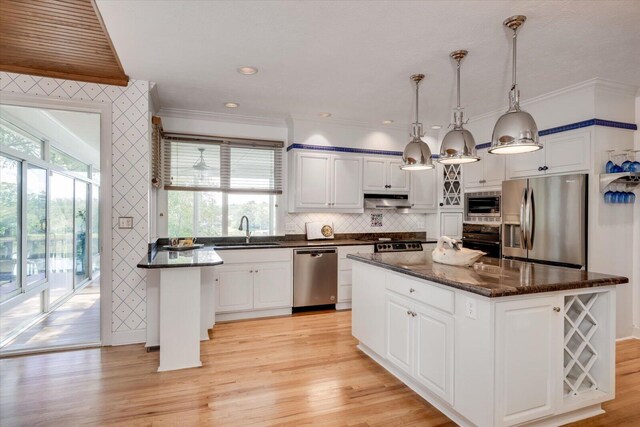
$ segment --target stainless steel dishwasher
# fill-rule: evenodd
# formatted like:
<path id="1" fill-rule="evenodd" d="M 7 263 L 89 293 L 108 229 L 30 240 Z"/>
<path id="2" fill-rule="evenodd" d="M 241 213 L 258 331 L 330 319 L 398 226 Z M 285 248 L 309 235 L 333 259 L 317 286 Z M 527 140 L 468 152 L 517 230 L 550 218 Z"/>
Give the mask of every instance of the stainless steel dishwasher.
<path id="1" fill-rule="evenodd" d="M 293 308 L 335 304 L 337 300 L 337 248 L 318 248 L 316 249 L 302 249 L 294 250 Z"/>

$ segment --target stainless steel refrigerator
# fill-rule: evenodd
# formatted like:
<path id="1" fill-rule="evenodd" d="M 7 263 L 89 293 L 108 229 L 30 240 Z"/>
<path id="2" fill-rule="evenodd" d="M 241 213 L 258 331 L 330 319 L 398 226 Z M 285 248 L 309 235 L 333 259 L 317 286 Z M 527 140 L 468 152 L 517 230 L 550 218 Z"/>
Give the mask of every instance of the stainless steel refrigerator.
<path id="1" fill-rule="evenodd" d="M 573 174 L 506 181 L 502 182 L 502 208 L 503 230 L 502 252 L 503 257 L 520 259 L 578 268 L 587 268 L 587 174 Z"/>

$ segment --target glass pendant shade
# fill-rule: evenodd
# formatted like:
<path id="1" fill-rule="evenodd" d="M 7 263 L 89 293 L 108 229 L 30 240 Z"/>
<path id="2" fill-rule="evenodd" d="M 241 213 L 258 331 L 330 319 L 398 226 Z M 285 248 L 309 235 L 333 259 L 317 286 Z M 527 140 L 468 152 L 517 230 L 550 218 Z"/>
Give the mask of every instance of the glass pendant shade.
<path id="1" fill-rule="evenodd" d="M 411 80 L 415 82 L 416 88 L 415 103 L 416 101 L 416 119 L 412 126 L 411 140 L 406 146 L 403 152 L 403 163 L 399 168 L 410 171 L 432 169 L 434 166 L 431 158 L 432 154 L 430 148 L 421 138 L 424 134 L 422 129 L 422 125 L 418 120 L 418 100 L 419 82 L 426 77 L 422 74 L 411 75 Z"/>
<path id="2" fill-rule="evenodd" d="M 457 106 L 454 112 L 454 118 L 453 129 L 448 132 L 443 139 L 440 150 L 440 154 L 438 162 L 444 164 L 460 164 L 476 162 L 480 160 L 476 152 L 476 145 L 474 137 L 468 130 L 464 129 L 463 113 L 460 101 L 460 64 L 462 60 L 469 52 L 465 50 L 457 50 L 450 54 L 451 58 L 457 61 L 456 77 L 457 93 Z"/>
<path id="3" fill-rule="evenodd" d="M 503 24 L 513 31 L 513 59 L 512 69 L 513 81 L 509 96 L 509 110 L 499 118 L 494 127 L 491 145 L 487 152 L 494 154 L 515 154 L 531 152 L 542 149 L 543 147 L 539 140 L 538 128 L 532 116 L 528 113 L 520 109 L 519 102 L 520 94 L 518 88 L 516 76 L 517 42 L 517 35 L 518 29 L 526 21 L 526 17 L 522 15 L 515 15 L 505 20 Z"/>

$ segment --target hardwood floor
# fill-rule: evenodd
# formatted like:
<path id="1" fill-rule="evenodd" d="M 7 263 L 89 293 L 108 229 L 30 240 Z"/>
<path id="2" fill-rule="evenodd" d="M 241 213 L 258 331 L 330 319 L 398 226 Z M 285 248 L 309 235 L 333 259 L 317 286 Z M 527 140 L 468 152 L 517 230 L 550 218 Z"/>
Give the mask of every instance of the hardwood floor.
<path id="1" fill-rule="evenodd" d="M 141 345 L 105 348 L 26 356 L 0 360 L 0 422 L 1 426 L 22 425 L 75 425 L 82 424 L 259 426 L 264 425 L 298 426 L 302 425 L 397 426 L 454 426 L 452 422 L 356 349 L 350 330 L 351 313 L 347 311 L 221 324 L 215 326 L 212 340 L 202 344 L 202 368 L 156 373 L 159 353 L 146 353 Z M 640 425 L 640 340 L 618 343 L 617 399 L 605 405 L 607 413 L 579 426 Z"/>
<path id="2" fill-rule="evenodd" d="M 0 349 L 0 353 L 7 352 L 35 350 L 53 347 L 100 343 L 100 295 L 99 280 L 88 284 L 59 307 L 54 310 L 43 319 L 14 338 Z"/>

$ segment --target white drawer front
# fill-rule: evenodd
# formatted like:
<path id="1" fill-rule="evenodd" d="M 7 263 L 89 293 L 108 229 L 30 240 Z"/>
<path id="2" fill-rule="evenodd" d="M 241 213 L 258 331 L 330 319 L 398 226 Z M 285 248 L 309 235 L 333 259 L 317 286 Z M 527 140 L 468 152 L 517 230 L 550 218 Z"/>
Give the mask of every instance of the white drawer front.
<path id="1" fill-rule="evenodd" d="M 393 274 L 388 273 L 386 277 L 386 288 L 402 295 L 416 300 L 449 313 L 454 313 L 454 291 L 447 290 L 430 283 Z"/>

